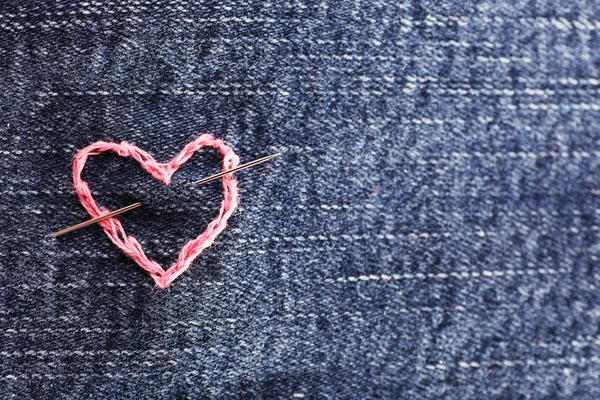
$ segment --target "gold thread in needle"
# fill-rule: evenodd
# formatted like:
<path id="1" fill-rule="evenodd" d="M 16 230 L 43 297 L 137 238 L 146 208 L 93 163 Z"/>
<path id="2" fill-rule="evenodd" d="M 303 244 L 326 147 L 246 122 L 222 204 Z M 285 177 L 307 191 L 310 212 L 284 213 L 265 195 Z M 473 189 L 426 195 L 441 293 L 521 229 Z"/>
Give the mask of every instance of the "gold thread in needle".
<path id="1" fill-rule="evenodd" d="M 260 158 L 229 170 L 224 171 L 203 179 L 193 182 L 193 184 L 197 185 L 205 183 L 221 177 L 238 171 L 246 168 L 254 166 L 271 159 L 280 155 L 282 153 L 278 153 Z"/>
<path id="2" fill-rule="evenodd" d="M 56 237 L 63 234 L 79 229 L 84 227 L 98 222 L 111 217 L 128 211 L 138 207 L 142 205 L 142 203 L 138 202 L 103 215 L 78 224 L 51 234 L 52 237 Z"/>

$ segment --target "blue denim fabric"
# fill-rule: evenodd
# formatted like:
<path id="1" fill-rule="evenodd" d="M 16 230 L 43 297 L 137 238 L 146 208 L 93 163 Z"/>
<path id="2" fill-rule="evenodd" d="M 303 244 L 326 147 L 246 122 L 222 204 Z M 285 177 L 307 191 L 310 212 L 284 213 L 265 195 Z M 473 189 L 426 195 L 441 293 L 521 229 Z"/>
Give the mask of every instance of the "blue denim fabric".
<path id="1" fill-rule="evenodd" d="M 0 212 L 0 399 L 232 398 L 355 399 L 600 398 L 600 205 L 600 34 L 600 1 L 360 1 L 289 2 L 160 0 L 89 1 L 3 0 L 0 5 Z M 203 131 L 227 140 L 245 162 L 280 150 L 282 157 L 237 174 L 242 198 L 228 228 L 168 290 L 158 290 L 144 271 L 123 255 L 96 225 L 53 239 L 50 233 L 88 219 L 71 186 L 71 162 L 77 150 L 99 140 L 129 141 L 165 162 Z M 201 151 L 175 175 L 171 188 L 155 182 L 134 161 L 107 154 L 92 158 L 83 173 L 101 204 L 113 210 L 140 200 L 145 205 L 120 217 L 127 231 L 142 242 L 148 254 L 166 268 L 174 261 L 181 246 L 215 217 L 222 195 L 219 181 L 192 188 L 186 183 L 218 171 L 219 159 L 213 150 Z"/>

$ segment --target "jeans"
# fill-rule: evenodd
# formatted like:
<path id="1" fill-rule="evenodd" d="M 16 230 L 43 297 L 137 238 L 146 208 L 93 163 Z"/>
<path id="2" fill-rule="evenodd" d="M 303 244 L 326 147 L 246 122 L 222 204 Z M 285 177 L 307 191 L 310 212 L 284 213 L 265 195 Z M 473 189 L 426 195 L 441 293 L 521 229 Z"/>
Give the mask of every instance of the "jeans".
<path id="1" fill-rule="evenodd" d="M 600 398 L 600 173 L 600 1 L 585 1 L 292 1 L 288 2 L 159 0 L 90 1 L 4 0 L 0 6 L 0 166 L 2 224 L 0 245 L 0 399 L 158 399 L 173 398 L 400 399 L 565 398 Z M 97 141 L 128 141 L 166 162 L 202 132 L 224 139 L 245 162 L 280 151 L 281 157 L 236 174 L 242 199 L 227 228 L 167 290 L 157 289 L 148 275 L 108 240 L 98 224 L 53 239 L 49 234 L 88 219 L 72 188 L 71 165 L 77 150 Z M 149 257 L 168 269 L 186 242 L 199 234 L 215 216 L 223 195 L 220 180 L 195 187 L 188 183 L 220 171 L 220 155 L 210 149 L 200 151 L 174 175 L 170 187 L 157 182 L 132 160 L 105 153 L 90 159 L 83 174 L 99 204 L 112 210 L 140 201 L 143 206 L 118 217 L 128 233 L 138 238 Z"/>

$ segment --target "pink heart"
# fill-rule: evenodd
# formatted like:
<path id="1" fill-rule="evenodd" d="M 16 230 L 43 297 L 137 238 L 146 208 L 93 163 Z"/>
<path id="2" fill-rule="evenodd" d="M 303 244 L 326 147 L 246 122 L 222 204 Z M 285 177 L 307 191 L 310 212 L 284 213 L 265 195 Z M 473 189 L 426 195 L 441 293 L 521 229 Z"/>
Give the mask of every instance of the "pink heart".
<path id="1" fill-rule="evenodd" d="M 196 257 L 213 243 L 216 238 L 226 227 L 229 218 L 238 206 L 239 198 L 236 178 L 231 175 L 225 175 L 223 179 L 224 197 L 218 215 L 199 236 L 185 244 L 179 254 L 176 262 L 166 271 L 157 263 L 147 257 L 140 244 L 135 238 L 126 234 L 119 220 L 115 217 L 107 218 L 99 223 L 110 240 L 128 256 L 148 272 L 159 288 L 167 288 L 180 275 L 188 269 Z M 142 168 L 148 172 L 159 182 L 169 185 L 173 174 L 182 165 L 199 149 L 209 146 L 219 150 L 223 157 L 223 170 L 228 170 L 236 167 L 239 163 L 239 158 L 229 146 L 219 139 L 215 139 L 211 135 L 203 134 L 185 146 L 182 151 L 170 161 L 165 163 L 156 162 L 151 155 L 135 146 L 124 142 L 119 143 L 109 142 L 96 142 L 80 150 L 75 157 L 73 168 L 73 181 L 76 192 L 82 204 L 92 218 L 105 214 L 110 211 L 100 206 L 95 202 L 87 183 L 80 177 L 89 156 L 98 155 L 106 151 L 112 151 L 123 157 L 131 157 L 138 161 Z"/>

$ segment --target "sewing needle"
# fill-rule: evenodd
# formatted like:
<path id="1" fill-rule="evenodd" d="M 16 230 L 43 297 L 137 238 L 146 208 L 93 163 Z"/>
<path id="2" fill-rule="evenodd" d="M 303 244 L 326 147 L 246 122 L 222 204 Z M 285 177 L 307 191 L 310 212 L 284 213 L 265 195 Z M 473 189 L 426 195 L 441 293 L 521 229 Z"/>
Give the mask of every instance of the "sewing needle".
<path id="1" fill-rule="evenodd" d="M 143 203 L 138 202 L 108 213 L 70 227 L 51 234 L 52 237 L 56 237 L 63 234 L 73 231 L 98 222 L 111 217 L 128 211 L 141 206 Z"/>
<path id="2" fill-rule="evenodd" d="M 128 211 L 143 205 L 138 202 L 95 218 L 89 220 L 51 234 L 52 237 L 56 237 L 61 235 L 84 227 Z M 192 183 L 196 185 L 205 183 L 221 177 L 264 162 L 280 155 L 280 153 L 276 153 L 268 156 L 263 157 L 247 163 L 226 171 L 221 172 L 206 178 L 205 178 Z"/>
<path id="3" fill-rule="evenodd" d="M 278 153 L 260 158 L 229 170 L 224 171 L 203 179 L 193 182 L 193 184 L 197 185 L 205 183 L 221 177 L 241 170 L 250 167 L 254 166 L 269 160 L 280 155 L 282 153 Z"/>

